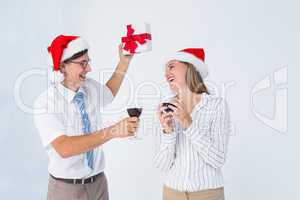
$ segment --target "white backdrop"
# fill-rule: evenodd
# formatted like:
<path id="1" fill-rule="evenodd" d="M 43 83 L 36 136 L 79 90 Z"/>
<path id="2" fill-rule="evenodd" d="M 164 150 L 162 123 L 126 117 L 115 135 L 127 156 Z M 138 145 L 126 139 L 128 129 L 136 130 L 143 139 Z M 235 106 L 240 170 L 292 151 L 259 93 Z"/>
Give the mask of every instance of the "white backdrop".
<path id="1" fill-rule="evenodd" d="M 295 90 L 298 83 L 299 63 L 298 57 L 300 41 L 299 14 L 298 9 L 300 5 L 297 1 L 259 0 L 198 1 L 194 0 L 178 1 L 104 1 L 40 1 L 36 0 L 20 1 L 13 0 L 7 1 L 1 0 L 1 26 L 0 49 L 2 74 L 0 88 L 0 118 L 1 124 L 0 147 L 1 160 L 0 165 L 0 199 L 28 199 L 37 200 L 46 199 L 47 185 L 47 158 L 32 120 L 32 115 L 23 108 L 31 108 L 33 101 L 47 86 L 47 77 L 42 75 L 26 76 L 26 72 L 47 72 L 46 47 L 57 34 L 75 34 L 84 36 L 92 46 L 90 53 L 94 70 L 89 76 L 99 79 L 100 70 L 106 69 L 113 70 L 118 60 L 117 47 L 126 23 L 147 22 L 151 24 L 153 37 L 153 51 L 135 56 L 128 72 L 128 78 L 115 100 L 105 111 L 105 120 L 107 124 L 126 116 L 125 109 L 131 97 L 137 97 L 145 112 L 141 118 L 146 130 L 138 132 L 144 136 L 142 141 L 122 140 L 115 140 L 105 144 L 106 164 L 106 173 L 109 181 L 110 199 L 152 200 L 161 198 L 162 184 L 159 173 L 153 166 L 153 158 L 155 150 L 154 130 L 149 125 L 154 124 L 154 110 L 161 96 L 167 91 L 163 76 L 162 58 L 167 52 L 187 47 L 202 47 L 206 49 L 207 61 L 211 72 L 208 81 L 218 94 L 226 97 L 231 109 L 234 132 L 230 140 L 228 158 L 223 170 L 224 174 L 226 198 L 232 200 L 273 199 L 298 199 L 299 173 L 300 162 L 298 158 L 300 152 L 297 146 L 300 138 L 296 125 L 297 119 L 296 103 L 299 97 Z M 107 74 L 99 80 L 104 83 L 108 78 Z M 22 77 L 27 77 L 19 83 Z"/>

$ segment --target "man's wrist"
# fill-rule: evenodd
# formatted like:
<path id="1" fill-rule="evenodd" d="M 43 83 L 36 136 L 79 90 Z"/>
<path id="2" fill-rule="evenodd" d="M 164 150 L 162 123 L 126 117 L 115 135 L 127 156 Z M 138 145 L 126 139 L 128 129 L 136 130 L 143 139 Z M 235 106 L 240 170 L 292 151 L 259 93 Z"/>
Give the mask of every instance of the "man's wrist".
<path id="1" fill-rule="evenodd" d="M 121 59 L 119 61 L 119 66 L 121 67 L 128 68 L 128 67 L 130 63 L 130 61 L 126 61 Z"/>
<path id="2" fill-rule="evenodd" d="M 117 134 L 116 130 L 115 125 L 108 127 L 101 130 L 103 132 L 101 133 L 100 131 L 100 135 L 101 134 L 108 140 L 110 140 L 116 137 L 116 132 Z"/>

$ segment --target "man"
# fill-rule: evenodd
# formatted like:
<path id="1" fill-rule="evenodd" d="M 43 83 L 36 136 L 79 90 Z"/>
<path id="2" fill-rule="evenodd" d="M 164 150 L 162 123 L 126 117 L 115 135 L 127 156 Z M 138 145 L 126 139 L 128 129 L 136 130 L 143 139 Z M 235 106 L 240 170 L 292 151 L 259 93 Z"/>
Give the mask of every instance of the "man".
<path id="1" fill-rule="evenodd" d="M 124 119 L 112 126 L 103 129 L 100 108 L 106 105 L 112 101 L 114 96 L 117 94 L 129 65 L 132 56 L 124 56 L 120 45 L 119 50 L 120 60 L 114 73 L 104 86 L 94 80 L 86 77 L 87 73 L 91 71 L 91 66 L 89 65 L 88 44 L 82 37 L 61 35 L 56 37 L 48 48 L 48 51 L 51 56 L 54 72 L 63 74 L 63 80 L 54 84 L 41 94 L 35 103 L 36 108 L 46 108 L 47 112 L 40 114 L 35 114 L 34 121 L 49 158 L 49 164 L 48 168 L 49 172 L 48 197 L 49 200 L 69 200 L 73 199 L 84 200 L 108 200 L 108 191 L 106 178 L 104 174 L 104 155 L 102 149 L 102 145 L 114 138 L 119 138 L 133 136 L 138 126 L 139 120 L 134 117 L 129 117 Z"/>

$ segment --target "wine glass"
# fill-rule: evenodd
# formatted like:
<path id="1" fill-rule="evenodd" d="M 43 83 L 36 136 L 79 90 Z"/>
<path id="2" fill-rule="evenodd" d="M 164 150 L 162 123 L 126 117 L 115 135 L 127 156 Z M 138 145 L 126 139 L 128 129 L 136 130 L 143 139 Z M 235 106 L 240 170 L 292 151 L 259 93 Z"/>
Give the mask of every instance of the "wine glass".
<path id="1" fill-rule="evenodd" d="M 138 108 L 134 107 L 132 108 L 128 108 L 127 111 L 129 116 L 131 117 L 135 117 L 139 118 L 142 112 L 142 108 Z M 134 136 L 129 139 L 142 139 L 138 137 L 137 132 L 136 132 Z"/>
<path id="2" fill-rule="evenodd" d="M 175 105 L 169 102 L 165 102 L 161 104 L 163 105 L 161 106 L 165 107 L 164 112 L 169 113 L 169 112 L 173 112 L 173 111 L 169 106 L 177 107 Z"/>

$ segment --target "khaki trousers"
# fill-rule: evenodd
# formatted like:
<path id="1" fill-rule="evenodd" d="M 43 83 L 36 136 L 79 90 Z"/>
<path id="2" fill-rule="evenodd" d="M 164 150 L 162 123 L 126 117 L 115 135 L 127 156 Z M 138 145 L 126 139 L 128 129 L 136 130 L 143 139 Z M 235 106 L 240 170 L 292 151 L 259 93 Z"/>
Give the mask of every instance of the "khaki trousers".
<path id="1" fill-rule="evenodd" d="M 163 200 L 224 200 L 224 190 L 222 186 L 222 188 L 212 189 L 205 190 L 197 192 L 182 192 L 174 190 L 165 186 L 164 185 L 163 192 Z"/>
<path id="2" fill-rule="evenodd" d="M 48 191 L 48 200 L 107 200 L 109 199 L 108 195 L 108 191 L 107 180 L 104 174 L 103 176 L 96 177 L 98 178 L 92 183 L 84 184 L 76 184 L 66 183 L 62 181 L 54 179 L 50 176 L 49 178 Z"/>

